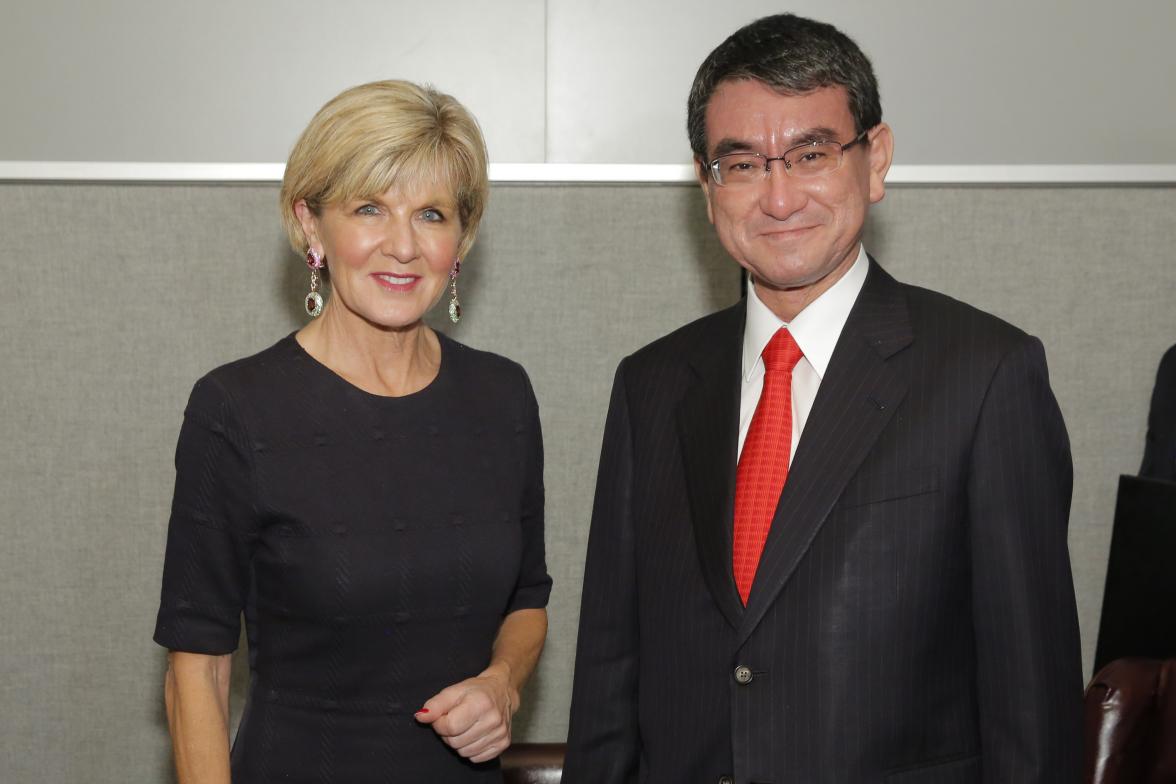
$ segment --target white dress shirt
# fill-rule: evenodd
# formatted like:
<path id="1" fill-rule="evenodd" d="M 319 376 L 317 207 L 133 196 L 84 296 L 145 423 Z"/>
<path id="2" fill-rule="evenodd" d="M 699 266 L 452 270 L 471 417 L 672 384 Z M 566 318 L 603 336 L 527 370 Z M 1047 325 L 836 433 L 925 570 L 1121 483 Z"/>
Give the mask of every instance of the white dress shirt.
<path id="1" fill-rule="evenodd" d="M 759 299 L 752 284 L 748 286 L 746 319 L 743 345 L 738 447 L 740 456 L 762 390 L 765 368 L 761 355 L 768 342 L 780 327 L 787 327 L 803 354 L 792 373 L 792 405 L 793 421 L 790 457 L 795 454 L 801 435 L 832 354 L 852 308 L 863 286 L 868 270 L 868 261 L 865 250 L 859 246 L 858 258 L 844 276 L 807 306 L 790 323 L 785 323 Z"/>

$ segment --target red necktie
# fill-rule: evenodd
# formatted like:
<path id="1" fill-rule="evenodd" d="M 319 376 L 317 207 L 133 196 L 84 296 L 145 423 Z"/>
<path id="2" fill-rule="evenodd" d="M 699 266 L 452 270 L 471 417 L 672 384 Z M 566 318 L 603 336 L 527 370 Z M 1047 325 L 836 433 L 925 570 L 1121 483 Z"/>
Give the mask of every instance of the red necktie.
<path id="1" fill-rule="evenodd" d="M 791 387 L 793 369 L 803 354 L 786 328 L 780 328 L 768 343 L 761 355 L 765 365 L 763 389 L 746 437 L 738 466 L 735 499 L 733 549 L 733 571 L 741 600 L 746 604 L 764 545 L 788 474 L 792 437 L 792 412 Z"/>

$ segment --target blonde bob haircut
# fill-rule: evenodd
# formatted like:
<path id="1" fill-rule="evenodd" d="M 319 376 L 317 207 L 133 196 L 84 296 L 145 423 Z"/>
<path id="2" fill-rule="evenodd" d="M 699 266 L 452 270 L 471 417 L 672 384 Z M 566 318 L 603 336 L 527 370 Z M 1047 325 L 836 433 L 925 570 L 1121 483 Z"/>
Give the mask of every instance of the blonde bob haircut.
<path id="1" fill-rule="evenodd" d="M 381 195 L 397 184 L 412 186 L 435 183 L 447 184 L 456 203 L 462 229 L 459 257 L 464 258 L 473 243 L 488 196 L 487 151 L 477 120 L 457 100 L 430 87 L 399 80 L 385 80 L 352 87 L 332 99 L 317 112 L 296 143 L 287 162 L 280 195 L 282 220 L 294 251 L 305 255 L 309 245 L 293 206 L 302 199 L 317 216 L 325 206 Z"/>

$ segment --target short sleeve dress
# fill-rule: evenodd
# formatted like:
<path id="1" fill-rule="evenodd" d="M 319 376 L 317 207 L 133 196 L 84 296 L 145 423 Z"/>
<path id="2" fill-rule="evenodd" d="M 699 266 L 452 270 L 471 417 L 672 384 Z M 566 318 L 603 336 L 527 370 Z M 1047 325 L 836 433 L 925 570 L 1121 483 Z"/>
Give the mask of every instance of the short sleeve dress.
<path id="1" fill-rule="evenodd" d="M 536 401 L 524 370 L 510 360 L 471 349 L 440 334 L 442 361 L 437 379 L 416 394 L 391 399 L 361 391 L 309 356 L 291 335 L 259 354 L 216 369 L 194 385 L 176 451 L 177 476 L 168 535 L 155 641 L 171 650 L 223 655 L 236 649 L 244 611 L 251 669 L 249 696 L 231 755 L 234 783 L 263 782 L 500 782 L 498 762 L 471 765 L 442 743 L 430 727 L 417 724 L 412 715 L 433 693 L 484 670 L 503 617 L 516 609 L 545 607 L 551 587 L 544 556 L 542 450 Z"/>

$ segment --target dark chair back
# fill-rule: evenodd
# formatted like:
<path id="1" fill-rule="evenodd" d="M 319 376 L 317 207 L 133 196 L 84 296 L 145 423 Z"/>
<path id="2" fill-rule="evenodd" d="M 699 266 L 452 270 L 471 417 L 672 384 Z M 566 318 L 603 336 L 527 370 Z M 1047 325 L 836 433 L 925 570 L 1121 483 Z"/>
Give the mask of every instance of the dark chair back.
<path id="1" fill-rule="evenodd" d="M 1123 658 L 1113 661 L 1100 670 L 1087 688 L 1085 700 L 1085 784 L 1176 784 L 1176 659 Z"/>
<path id="2" fill-rule="evenodd" d="M 505 784 L 560 784 L 562 776 L 565 750 L 565 743 L 522 743 L 513 745 L 502 754 L 501 761 Z"/>

